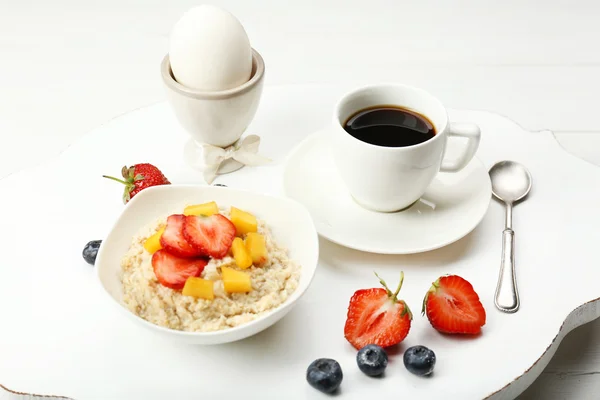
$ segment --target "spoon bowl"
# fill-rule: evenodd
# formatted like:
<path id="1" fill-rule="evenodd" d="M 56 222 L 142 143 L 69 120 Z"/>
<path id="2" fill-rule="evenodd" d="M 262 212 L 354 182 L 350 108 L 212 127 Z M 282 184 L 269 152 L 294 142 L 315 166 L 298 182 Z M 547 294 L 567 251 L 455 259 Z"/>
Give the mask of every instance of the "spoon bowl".
<path id="1" fill-rule="evenodd" d="M 527 196 L 531 189 L 532 183 L 532 177 L 528 170 L 522 165 L 516 162 L 510 161 L 501 161 L 492 166 L 489 172 L 492 184 L 492 191 L 494 196 L 505 203 L 515 203 Z"/>

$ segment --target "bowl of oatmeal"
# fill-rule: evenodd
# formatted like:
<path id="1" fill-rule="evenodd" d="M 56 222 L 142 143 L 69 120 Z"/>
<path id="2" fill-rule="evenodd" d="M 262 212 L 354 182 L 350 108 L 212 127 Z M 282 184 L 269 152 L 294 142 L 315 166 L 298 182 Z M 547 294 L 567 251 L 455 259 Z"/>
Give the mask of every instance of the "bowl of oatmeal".
<path id="1" fill-rule="evenodd" d="M 293 200 L 224 187 L 181 185 L 165 185 L 148 188 L 136 195 L 127 205 L 102 244 L 96 260 L 96 272 L 101 285 L 110 300 L 121 312 L 148 329 L 181 341 L 200 344 L 219 344 L 243 339 L 268 328 L 289 313 L 308 288 L 314 275 L 318 260 L 318 236 L 311 217 L 305 208 Z"/>

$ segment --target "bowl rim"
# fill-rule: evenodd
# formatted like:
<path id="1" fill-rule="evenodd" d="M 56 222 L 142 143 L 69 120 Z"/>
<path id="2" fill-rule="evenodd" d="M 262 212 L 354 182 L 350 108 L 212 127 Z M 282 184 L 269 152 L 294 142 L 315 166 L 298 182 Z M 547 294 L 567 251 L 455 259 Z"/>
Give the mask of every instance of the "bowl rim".
<path id="1" fill-rule="evenodd" d="M 265 66 L 263 58 L 258 51 L 252 48 L 252 67 L 253 73 L 250 79 L 241 85 L 233 88 L 220 91 L 208 91 L 196 90 L 185 86 L 179 83 L 174 77 L 170 63 L 169 54 L 165 55 L 161 63 L 161 74 L 163 82 L 168 88 L 181 95 L 194 99 L 209 100 L 225 99 L 237 96 L 245 93 L 251 90 L 263 81 L 265 70 Z"/>
<path id="2" fill-rule="evenodd" d="M 308 211 L 302 204 L 291 198 L 256 192 L 244 189 L 187 184 L 172 184 L 149 187 L 143 190 L 129 201 L 111 227 L 105 239 L 111 236 L 123 219 L 126 211 L 134 206 L 154 191 L 167 191 L 182 188 L 195 188 L 199 190 L 220 190 L 265 197 L 288 203 L 303 210 L 311 227 L 313 244 L 315 251 L 315 258 L 310 264 L 314 264 L 306 285 L 303 289 L 297 288 L 283 303 L 251 321 L 232 327 L 216 331 L 204 332 L 183 331 L 162 326 L 153 323 L 139 316 L 128 309 L 120 302 L 112 296 L 103 283 L 100 274 L 103 263 L 96 262 L 95 275 L 102 292 L 110 298 L 110 303 L 131 318 L 149 328 L 159 332 L 184 338 L 208 339 L 231 335 L 250 329 L 272 315 L 284 312 L 296 304 L 304 295 L 314 280 L 320 255 L 319 237 L 313 220 Z M 96 259 L 102 261 L 106 250 L 101 245 Z M 276 321 L 261 329 L 245 337 L 251 336 L 273 325 Z M 305 266 L 301 264 L 301 277 L 305 272 Z"/>

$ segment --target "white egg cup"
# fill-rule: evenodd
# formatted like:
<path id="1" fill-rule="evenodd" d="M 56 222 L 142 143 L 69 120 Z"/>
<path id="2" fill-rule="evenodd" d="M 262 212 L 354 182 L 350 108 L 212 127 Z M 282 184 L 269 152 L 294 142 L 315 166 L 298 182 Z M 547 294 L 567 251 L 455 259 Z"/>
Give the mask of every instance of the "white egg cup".
<path id="1" fill-rule="evenodd" d="M 259 139 L 256 135 L 249 141 L 240 139 L 255 116 L 262 94 L 265 70 L 264 61 L 258 52 L 252 48 L 252 71 L 250 79 L 245 83 L 237 87 L 221 91 L 199 91 L 182 85 L 175 80 L 167 53 L 161 64 L 161 75 L 166 88 L 167 98 L 179 122 L 191 137 L 184 149 L 185 161 L 193 168 L 205 172 L 204 177 L 210 184 L 216 175 L 233 172 L 247 165 L 258 165 L 270 161 L 257 155 Z"/>

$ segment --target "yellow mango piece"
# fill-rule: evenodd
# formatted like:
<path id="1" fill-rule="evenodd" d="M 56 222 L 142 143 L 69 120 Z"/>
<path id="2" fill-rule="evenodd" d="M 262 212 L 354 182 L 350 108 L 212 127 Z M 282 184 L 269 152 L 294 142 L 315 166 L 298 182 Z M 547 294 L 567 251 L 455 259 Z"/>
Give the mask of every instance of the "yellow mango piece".
<path id="1" fill-rule="evenodd" d="M 231 250 L 235 261 L 237 266 L 242 269 L 246 269 L 252 265 L 252 260 L 251 256 L 242 239 L 236 236 L 232 243 Z"/>
<path id="2" fill-rule="evenodd" d="M 255 216 L 249 213 L 232 206 L 230 213 L 230 218 L 231 222 L 235 225 L 236 229 L 238 235 L 242 235 L 246 234 L 250 232 L 256 232 L 258 225 L 257 220 Z"/>
<path id="3" fill-rule="evenodd" d="M 224 286 L 224 290 L 228 293 L 241 293 L 250 292 L 252 289 L 250 275 L 245 272 L 236 270 L 232 268 L 228 267 L 221 267 L 221 273 Z"/>
<path id="4" fill-rule="evenodd" d="M 200 216 L 200 215 L 209 216 L 219 213 L 219 209 L 216 202 L 212 201 L 207 203 L 192 205 L 185 207 L 183 214 L 187 216 L 189 215 Z"/>
<path id="5" fill-rule="evenodd" d="M 210 300 L 214 299 L 213 281 L 199 278 L 195 277 L 189 277 L 186 281 L 182 293 L 183 295 L 188 296 Z"/>
<path id="6" fill-rule="evenodd" d="M 267 261 L 268 255 L 266 245 L 266 240 L 264 236 L 258 233 L 252 232 L 247 234 L 245 241 L 245 245 L 249 253 L 251 258 L 254 265 L 258 265 L 262 264 Z"/>
<path id="7" fill-rule="evenodd" d="M 151 254 L 153 254 L 157 251 L 163 248 L 160 242 L 160 239 L 162 235 L 165 230 L 165 227 L 163 227 L 154 234 L 148 238 L 146 240 L 143 245 L 146 250 Z"/>

